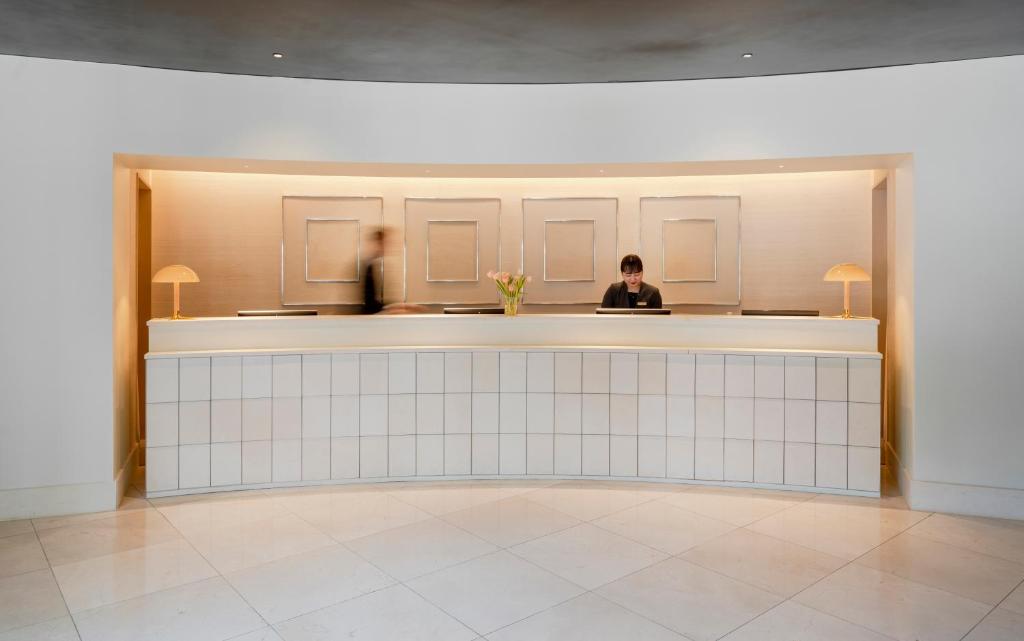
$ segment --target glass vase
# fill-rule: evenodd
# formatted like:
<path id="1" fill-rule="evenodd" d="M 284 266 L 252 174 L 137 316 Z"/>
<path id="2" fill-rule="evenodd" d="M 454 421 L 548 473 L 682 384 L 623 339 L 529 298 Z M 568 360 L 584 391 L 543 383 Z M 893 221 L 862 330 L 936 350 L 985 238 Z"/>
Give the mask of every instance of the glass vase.
<path id="1" fill-rule="evenodd" d="M 504 316 L 518 316 L 518 308 L 519 302 L 518 298 L 506 298 L 504 305 Z"/>

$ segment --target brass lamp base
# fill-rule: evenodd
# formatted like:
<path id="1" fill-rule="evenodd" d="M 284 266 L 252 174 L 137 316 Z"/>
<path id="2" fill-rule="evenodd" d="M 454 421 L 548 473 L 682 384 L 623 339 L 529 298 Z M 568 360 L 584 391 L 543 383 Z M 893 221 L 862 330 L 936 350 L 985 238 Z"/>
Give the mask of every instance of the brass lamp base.
<path id="1" fill-rule="evenodd" d="M 842 319 L 847 319 L 845 320 L 854 319 L 866 319 L 872 317 L 865 317 L 852 315 L 849 309 L 844 309 L 842 314 L 829 316 L 829 318 Z"/>
<path id="2" fill-rule="evenodd" d="M 173 282 L 173 297 L 174 295 L 173 304 L 174 306 L 172 315 L 168 320 L 180 320 L 189 319 L 190 317 L 182 315 L 180 312 L 180 286 L 178 282 Z"/>

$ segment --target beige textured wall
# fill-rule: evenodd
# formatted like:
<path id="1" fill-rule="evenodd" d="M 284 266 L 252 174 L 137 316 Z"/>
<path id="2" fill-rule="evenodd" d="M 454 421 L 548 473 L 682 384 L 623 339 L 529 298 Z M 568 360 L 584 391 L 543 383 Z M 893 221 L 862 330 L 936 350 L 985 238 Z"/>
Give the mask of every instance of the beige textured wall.
<path id="1" fill-rule="evenodd" d="M 824 315 L 841 312 L 841 285 L 820 280 L 831 264 L 851 261 L 871 269 L 871 204 L 872 172 L 864 171 L 718 176 L 577 179 L 409 178 L 332 177 L 153 171 L 153 270 L 172 263 L 183 263 L 195 269 L 203 282 L 182 286 L 182 312 L 194 316 L 233 315 L 237 309 L 280 308 L 281 197 L 285 195 L 383 196 L 385 222 L 401 234 L 405 197 L 497 197 L 501 199 L 501 268 L 512 272 L 519 269 L 523 197 L 610 196 L 619 197 L 618 255 L 636 251 L 639 237 L 639 198 L 649 196 L 727 194 L 742 197 L 742 308 L 819 308 Z M 402 296 L 400 241 L 386 261 L 386 299 L 397 300 Z M 853 312 L 859 315 L 871 314 L 871 284 L 853 285 Z M 153 314 L 170 315 L 171 287 L 156 285 L 153 291 Z M 679 306 L 686 311 L 723 313 L 740 309 L 726 306 Z M 525 311 L 561 312 L 571 307 L 536 306 Z M 335 306 L 321 311 L 342 313 L 349 310 Z"/>

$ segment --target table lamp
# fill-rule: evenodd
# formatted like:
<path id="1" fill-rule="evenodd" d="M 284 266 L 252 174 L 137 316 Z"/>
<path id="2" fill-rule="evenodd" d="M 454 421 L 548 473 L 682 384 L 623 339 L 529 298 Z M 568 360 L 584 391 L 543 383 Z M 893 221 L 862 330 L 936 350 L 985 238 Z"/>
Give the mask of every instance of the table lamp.
<path id="1" fill-rule="evenodd" d="M 843 312 L 840 318 L 849 319 L 853 317 L 850 310 L 850 282 L 862 282 L 871 280 L 870 275 L 859 266 L 853 263 L 842 263 L 834 266 L 827 271 L 824 277 L 824 281 L 833 282 L 843 282 L 844 286 L 844 299 Z"/>
<path id="2" fill-rule="evenodd" d="M 192 283 L 199 282 L 199 278 L 193 270 L 186 266 L 177 264 L 167 266 L 159 270 L 153 277 L 151 282 L 158 283 L 173 283 L 173 314 L 171 319 L 176 320 L 184 318 L 180 313 L 180 297 L 179 288 L 181 282 Z"/>

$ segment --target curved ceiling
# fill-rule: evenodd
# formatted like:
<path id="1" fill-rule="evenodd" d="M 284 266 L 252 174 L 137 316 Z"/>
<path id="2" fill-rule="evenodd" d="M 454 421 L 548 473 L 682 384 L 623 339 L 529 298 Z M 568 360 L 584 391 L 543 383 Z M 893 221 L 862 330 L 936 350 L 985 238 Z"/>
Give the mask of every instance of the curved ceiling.
<path id="1" fill-rule="evenodd" d="M 790 74 L 1022 54 L 1024 50 L 1024 3 L 1020 0 L 627 0 L 292 0 L 284 2 L 265 0 L 6 0 L 0 4 L 0 53 L 18 55 L 233 74 L 376 81 L 457 83 L 563 83 L 672 80 Z"/>

